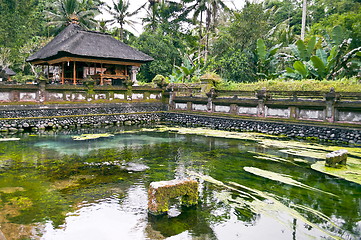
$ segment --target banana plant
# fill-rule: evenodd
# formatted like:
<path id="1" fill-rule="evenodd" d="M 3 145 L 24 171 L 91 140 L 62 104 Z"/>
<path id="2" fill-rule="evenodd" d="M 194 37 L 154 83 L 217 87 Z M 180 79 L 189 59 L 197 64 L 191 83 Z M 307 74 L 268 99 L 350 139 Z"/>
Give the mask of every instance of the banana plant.
<path id="1" fill-rule="evenodd" d="M 179 79 L 180 77 L 182 80 L 182 82 L 188 81 L 189 82 L 193 76 L 199 76 L 202 70 L 200 66 L 200 65 L 202 62 L 200 64 L 196 62 L 198 62 L 198 58 L 194 58 L 194 54 L 184 54 L 184 55 L 181 66 L 175 66 L 176 71 L 172 75 Z"/>
<path id="2" fill-rule="evenodd" d="M 340 27 L 336 26 L 333 30 L 332 44 L 326 42 L 326 47 L 322 48 L 318 48 L 314 52 L 317 41 L 315 37 L 310 39 L 307 45 L 302 41 L 298 40 L 295 45 L 291 45 L 290 47 L 294 54 L 296 60 L 293 64 L 293 68 L 288 67 L 283 75 L 285 77 L 296 79 L 314 78 L 315 79 L 331 79 L 340 78 L 349 75 L 357 75 L 361 74 L 361 59 L 360 55 L 361 47 L 349 50 L 349 47 L 352 39 L 346 39 L 340 40 L 340 36 L 344 36 Z"/>
<path id="3" fill-rule="evenodd" d="M 257 42 L 256 50 L 257 64 L 257 68 L 258 70 L 257 75 L 267 79 L 270 78 L 274 78 L 276 77 L 280 74 L 276 72 L 276 67 L 278 62 L 276 56 L 277 53 L 282 44 L 278 44 L 268 49 L 267 48 L 263 40 L 264 39 L 258 39 Z"/>
<path id="4" fill-rule="evenodd" d="M 293 64 L 293 69 L 289 67 L 286 68 L 286 72 L 284 73 L 284 77 L 295 79 L 297 80 L 309 78 L 310 76 L 310 71 L 309 71 L 307 66 L 304 62 L 300 61 L 295 61 Z"/>
<path id="5" fill-rule="evenodd" d="M 316 44 L 317 40 L 316 37 L 312 37 L 307 44 L 307 46 L 303 40 L 298 40 L 295 44 L 291 44 L 289 47 L 298 61 L 309 61 L 314 51 Z"/>

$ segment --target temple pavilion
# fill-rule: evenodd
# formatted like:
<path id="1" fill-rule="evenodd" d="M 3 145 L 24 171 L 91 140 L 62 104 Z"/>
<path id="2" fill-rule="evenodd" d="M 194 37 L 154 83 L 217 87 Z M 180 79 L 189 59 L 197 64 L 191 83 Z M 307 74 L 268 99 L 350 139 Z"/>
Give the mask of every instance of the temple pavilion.
<path id="1" fill-rule="evenodd" d="M 28 58 L 27 61 L 34 65 L 39 65 L 43 67 L 43 71 L 48 78 L 55 82 L 63 84 L 83 84 L 84 80 L 90 77 L 99 85 L 123 85 L 125 80 L 131 80 L 136 83 L 136 75 L 140 66 L 155 59 L 142 52 L 137 50 L 114 38 L 109 34 L 85 30 L 76 23 L 71 23 L 51 41 L 37 52 Z"/>

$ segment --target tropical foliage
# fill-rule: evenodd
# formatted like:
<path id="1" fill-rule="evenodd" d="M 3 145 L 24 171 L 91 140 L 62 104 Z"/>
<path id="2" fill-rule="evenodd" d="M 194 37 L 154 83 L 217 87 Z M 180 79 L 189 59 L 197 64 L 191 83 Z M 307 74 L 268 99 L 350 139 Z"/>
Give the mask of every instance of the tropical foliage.
<path id="1" fill-rule="evenodd" d="M 9 0 L 0 2 L 0 67 L 10 67 L 22 76 L 35 75 L 38 71 L 25 62 L 25 59 L 71 22 L 77 22 L 86 29 L 107 32 L 153 57 L 155 61 L 142 66 L 139 77 L 144 81 L 149 82 L 159 73 L 172 81 L 187 82 L 196 80 L 206 72 L 215 72 L 228 82 L 253 82 L 270 79 L 327 79 L 331 80 L 361 76 L 360 52 L 361 42 L 361 4 L 359 0 L 329 0 L 307 1 L 306 39 L 300 41 L 302 12 L 302 0 L 280 0 L 246 1 L 242 6 L 223 0 L 145 0 L 139 5 L 129 0 L 115 0 L 107 1 L 108 6 L 100 0 Z M 142 24 L 144 32 L 140 33 L 133 30 L 136 23 Z M 97 17 L 102 11 L 110 14 L 110 18 L 104 19 Z"/>

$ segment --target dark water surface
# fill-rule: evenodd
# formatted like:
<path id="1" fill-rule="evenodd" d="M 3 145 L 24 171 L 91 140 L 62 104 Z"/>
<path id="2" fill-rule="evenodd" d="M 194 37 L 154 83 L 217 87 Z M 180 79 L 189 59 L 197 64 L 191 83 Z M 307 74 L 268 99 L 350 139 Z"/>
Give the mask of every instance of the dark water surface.
<path id="1" fill-rule="evenodd" d="M 19 141 L 0 141 L 0 228 L 8 240 L 17 239 L 111 240 L 120 239 L 268 239 L 361 239 L 361 189 L 360 185 L 317 172 L 309 167 L 316 160 L 308 157 L 297 157 L 281 152 L 276 148 L 265 147 L 254 141 L 239 140 L 180 134 L 172 132 L 138 132 L 117 134 L 113 137 L 82 141 L 74 141 L 70 136 L 82 134 L 78 132 L 47 133 L 35 135 L 22 134 Z M 168 215 L 156 216 L 149 215 L 147 209 L 147 190 L 150 182 L 189 177 L 190 172 L 204 176 L 209 176 L 223 184 L 216 184 L 204 178 L 199 178 L 200 186 L 199 205 L 188 208 L 183 207 L 175 200 L 171 201 L 171 208 Z M 244 166 L 286 175 L 294 180 L 310 187 L 306 189 L 245 171 Z M 279 157 L 288 161 L 271 161 L 266 158 L 257 158 L 257 153 Z M 124 129 L 104 129 L 96 131 L 114 133 Z M 279 208 L 276 202 L 275 198 L 286 208 Z"/>

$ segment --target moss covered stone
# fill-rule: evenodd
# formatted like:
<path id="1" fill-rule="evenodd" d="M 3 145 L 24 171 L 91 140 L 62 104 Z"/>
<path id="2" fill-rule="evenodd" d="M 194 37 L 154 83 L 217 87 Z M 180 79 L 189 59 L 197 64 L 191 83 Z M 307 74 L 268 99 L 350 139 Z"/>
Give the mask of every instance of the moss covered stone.
<path id="1" fill-rule="evenodd" d="M 156 215 L 164 213 L 168 211 L 168 204 L 170 199 L 174 198 L 181 197 L 181 203 L 185 206 L 189 206 L 197 204 L 198 198 L 198 182 L 194 180 L 186 179 L 181 180 L 175 180 L 167 181 L 151 182 L 148 192 L 148 209 L 152 214 Z"/>

